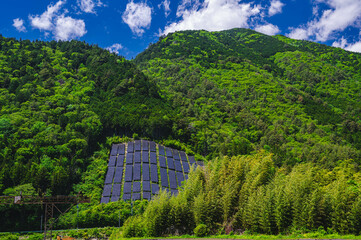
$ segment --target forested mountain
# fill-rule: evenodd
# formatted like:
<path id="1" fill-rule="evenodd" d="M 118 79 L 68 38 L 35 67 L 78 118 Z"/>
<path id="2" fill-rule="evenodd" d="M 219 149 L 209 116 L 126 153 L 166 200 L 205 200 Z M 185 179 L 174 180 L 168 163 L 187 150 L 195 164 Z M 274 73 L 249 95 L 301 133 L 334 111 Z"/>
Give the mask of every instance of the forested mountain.
<path id="1" fill-rule="evenodd" d="M 121 202 L 99 205 L 111 142 L 128 141 L 131 136 L 151 139 L 195 154 L 198 160 L 207 160 L 211 163 L 204 169 L 198 169 L 176 199 L 163 195 L 146 209 L 144 214 L 127 222 L 127 230 L 150 223 L 140 235 L 158 236 L 170 233 L 191 233 L 196 225 L 206 224 L 211 232 L 218 232 L 218 228 L 247 230 L 269 233 L 285 232 L 290 229 L 328 227 L 344 233 L 359 233 L 360 192 L 361 134 L 361 55 L 315 43 L 290 39 L 283 36 L 269 36 L 245 29 L 234 29 L 220 32 L 194 31 L 175 32 L 162 37 L 131 61 L 93 45 L 77 41 L 63 42 L 47 42 L 22 40 L 0 37 L 0 194 L 14 195 L 21 191 L 27 194 L 73 194 L 81 191 L 92 198 L 92 204 L 81 206 L 77 222 L 83 227 L 118 225 L 118 216 L 122 215 L 122 223 L 131 215 L 130 204 Z M 0 214 L 7 217 L 0 219 L 0 231 L 34 229 L 38 220 L 33 216 L 42 210 L 0 207 Z M 59 228 L 74 227 L 76 213 L 74 209 L 59 221 Z M 146 203 L 136 203 L 134 212 L 139 215 L 144 211 Z M 299 181 L 300 198 L 291 197 L 296 193 L 290 188 Z M 158 229 L 154 220 L 158 218 L 168 224 L 166 228 Z M 347 217 L 335 217 L 341 210 L 337 207 L 344 207 Z M 157 217 L 154 209 L 163 210 L 166 215 Z M 339 199 L 347 199 L 346 206 L 336 204 L 346 202 Z M 259 203 L 263 212 L 255 210 Z M 14 212 L 22 216 L 21 220 L 16 218 Z M 216 212 L 207 215 L 211 208 Z M 341 222 L 343 218 L 352 224 Z M 321 184 L 308 184 L 315 181 Z M 304 181 L 299 180 L 306 174 Z"/>
<path id="2" fill-rule="evenodd" d="M 49 191 L 53 194 L 69 194 L 75 183 L 79 182 L 81 175 L 90 163 L 89 158 L 104 140 L 106 136 L 121 135 L 131 135 L 135 132 L 152 138 L 167 137 L 171 130 L 170 117 L 165 117 L 173 112 L 170 107 L 159 95 L 157 86 L 140 72 L 134 64 L 101 48 L 76 41 L 66 42 L 41 42 L 19 41 L 1 36 L 0 41 L 0 183 L 0 191 L 23 184 L 31 183 L 35 189 L 44 193 Z"/>
<path id="3" fill-rule="evenodd" d="M 354 159 L 358 164 L 361 160 L 360 149 L 361 145 L 360 96 L 361 55 L 311 42 L 294 40 L 281 36 L 270 37 L 244 28 L 218 32 L 196 31 L 177 32 L 162 38 L 136 57 L 135 61 L 144 73 L 156 81 L 160 88 L 179 110 L 179 114 L 183 117 L 182 122 L 176 122 L 178 137 L 193 146 L 195 151 L 210 159 L 220 154 L 229 155 L 248 154 L 255 150 L 264 148 L 274 153 L 277 165 L 305 162 L 313 162 L 332 168 L 341 160 Z"/>

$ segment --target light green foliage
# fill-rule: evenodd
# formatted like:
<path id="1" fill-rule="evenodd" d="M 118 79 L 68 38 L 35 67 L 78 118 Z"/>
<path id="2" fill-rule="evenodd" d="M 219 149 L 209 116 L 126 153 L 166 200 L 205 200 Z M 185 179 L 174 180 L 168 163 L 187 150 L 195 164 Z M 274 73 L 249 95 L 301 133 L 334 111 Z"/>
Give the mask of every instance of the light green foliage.
<path id="1" fill-rule="evenodd" d="M 136 219 L 143 219 L 143 222 L 137 222 L 138 227 L 143 224 L 147 226 L 143 236 L 154 236 L 158 237 L 170 234 L 192 234 L 196 226 L 206 225 L 210 234 L 216 234 L 220 232 L 232 232 L 237 233 L 246 231 L 254 233 L 277 234 L 282 233 L 287 234 L 297 232 L 303 233 L 316 232 L 321 236 L 326 235 L 325 228 L 329 234 L 333 231 L 344 234 L 359 234 L 359 225 L 358 207 L 360 203 L 360 188 L 361 178 L 352 164 L 341 164 L 333 170 L 324 170 L 313 164 L 307 163 L 299 164 L 291 169 L 273 166 L 273 155 L 262 151 L 252 155 L 235 157 L 223 157 L 211 162 L 204 168 L 199 168 L 189 175 L 189 179 L 176 197 L 170 198 L 165 194 L 151 202 L 142 216 Z M 182 219 L 183 224 L 179 225 L 174 219 Z M 228 195 L 228 190 L 237 194 Z M 171 214 L 166 214 L 169 209 Z M 176 214 L 177 218 L 171 217 Z"/>

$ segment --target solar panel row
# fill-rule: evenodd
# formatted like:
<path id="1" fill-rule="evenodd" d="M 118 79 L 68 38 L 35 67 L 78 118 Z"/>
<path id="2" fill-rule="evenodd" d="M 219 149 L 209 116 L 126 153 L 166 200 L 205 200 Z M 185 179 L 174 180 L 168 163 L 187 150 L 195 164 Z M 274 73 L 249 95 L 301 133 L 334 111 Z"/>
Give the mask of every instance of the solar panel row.
<path id="1" fill-rule="evenodd" d="M 150 151 L 152 152 L 156 152 L 156 143 L 154 142 L 150 142 Z"/>
<path id="2" fill-rule="evenodd" d="M 135 152 L 134 155 L 134 163 L 141 163 L 141 152 Z"/>
<path id="3" fill-rule="evenodd" d="M 158 170 L 157 165 L 151 164 L 150 166 L 151 174 L 151 178 L 152 182 L 154 182 L 158 183 Z"/>
<path id="4" fill-rule="evenodd" d="M 164 146 L 160 146 L 160 144 L 158 147 L 159 151 L 159 155 L 165 155 Z"/>
<path id="5" fill-rule="evenodd" d="M 138 140 L 128 143 L 126 158 L 124 157 L 126 144 L 115 144 L 112 146 L 111 153 L 109 157 L 108 170 L 105 181 L 101 203 L 106 203 L 110 201 L 118 201 L 120 197 L 122 184 L 123 184 L 123 200 L 137 200 L 142 198 L 150 199 L 152 194 L 158 194 L 159 190 L 158 182 L 164 189 L 172 194 L 178 194 L 177 188 L 184 180 L 188 179 L 188 174 L 190 170 L 190 165 L 196 164 L 195 160 L 193 156 L 187 156 L 185 152 L 158 145 L 159 156 L 157 162 L 157 143 L 144 140 Z M 158 160 L 160 168 L 160 179 L 158 179 Z M 124 177 L 124 183 L 122 183 L 124 170 L 123 165 L 125 168 Z M 124 160 L 127 165 L 124 166 Z"/>
<path id="6" fill-rule="evenodd" d="M 108 164 L 108 167 L 115 167 L 116 161 L 116 156 L 110 156 Z"/>
<path id="7" fill-rule="evenodd" d="M 147 141 L 143 140 L 142 143 L 142 147 L 143 151 L 148 151 L 149 149 L 149 141 Z"/>
<path id="8" fill-rule="evenodd" d="M 134 152 L 134 143 L 133 142 L 129 142 L 128 145 L 128 147 L 127 152 L 130 153 Z"/>
<path id="9" fill-rule="evenodd" d="M 114 167 L 109 167 L 108 170 L 105 180 L 105 184 L 109 184 L 113 182 L 113 178 L 115 169 Z"/>
<path id="10" fill-rule="evenodd" d="M 141 165 L 139 164 L 134 164 L 133 171 L 133 180 L 136 181 L 140 181 L 141 179 Z"/>
<path id="11" fill-rule="evenodd" d="M 117 167 L 122 167 L 124 164 L 124 155 L 118 155 L 117 162 Z"/>
<path id="12" fill-rule="evenodd" d="M 137 153 L 137 151 L 141 151 L 141 141 L 140 140 L 136 140 L 134 144 L 134 149 Z"/>
<path id="13" fill-rule="evenodd" d="M 123 167 L 116 167 L 115 171 L 114 182 L 115 183 L 120 183 L 122 182 L 123 172 Z"/>
<path id="14" fill-rule="evenodd" d="M 123 155 L 125 154 L 125 144 L 120 144 L 118 148 L 118 154 Z"/>
<path id="15" fill-rule="evenodd" d="M 156 153 L 154 152 L 150 152 L 150 163 L 155 164 L 157 164 L 157 160 Z"/>

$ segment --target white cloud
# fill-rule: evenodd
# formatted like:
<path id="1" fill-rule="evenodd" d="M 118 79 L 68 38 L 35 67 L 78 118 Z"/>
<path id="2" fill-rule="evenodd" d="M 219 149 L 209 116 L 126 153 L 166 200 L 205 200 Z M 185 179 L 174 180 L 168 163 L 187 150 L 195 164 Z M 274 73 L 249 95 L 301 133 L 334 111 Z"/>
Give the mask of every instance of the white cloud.
<path id="1" fill-rule="evenodd" d="M 150 26 L 152 18 L 151 13 L 152 15 L 152 9 L 145 3 L 135 3 L 132 1 L 127 4 L 126 9 L 122 16 L 123 21 L 131 28 L 132 32 L 139 36 L 141 36 L 144 32 L 144 28 L 148 29 Z"/>
<path id="2" fill-rule="evenodd" d="M 282 13 L 282 9 L 285 4 L 283 3 L 279 0 L 272 0 L 271 3 L 268 13 L 269 16 L 271 16 L 275 15 L 279 13 Z"/>
<path id="3" fill-rule="evenodd" d="M 22 32 L 26 32 L 26 28 L 25 28 L 23 19 L 17 18 L 13 20 L 13 26 L 18 30 L 16 31 Z"/>
<path id="4" fill-rule="evenodd" d="M 109 52 L 119 54 L 119 52 L 123 47 L 121 44 L 117 43 L 116 43 L 111 46 L 106 48 Z"/>
<path id="5" fill-rule="evenodd" d="M 359 27 L 359 23 L 361 19 L 361 0 L 316 0 L 316 3 L 320 4 L 321 3 L 325 4 L 330 8 L 323 11 L 320 17 L 318 17 L 318 14 L 314 15 L 314 19 L 303 26 L 296 28 L 294 28 L 288 36 L 290 37 L 297 36 L 302 36 L 303 39 L 314 39 L 318 41 L 325 41 L 329 40 L 333 38 L 335 33 L 343 31 L 348 27 Z"/>
<path id="6" fill-rule="evenodd" d="M 255 27 L 255 31 L 260 32 L 267 35 L 275 35 L 279 33 L 280 32 L 280 28 L 279 30 L 278 26 L 271 24 L 266 24 L 264 25 L 259 25 Z"/>
<path id="7" fill-rule="evenodd" d="M 251 17 L 259 14 L 261 9 L 259 5 L 252 6 L 250 3 L 241 3 L 237 0 L 205 0 L 203 4 L 200 4 L 198 0 L 183 0 L 182 4 L 178 7 L 177 16 L 182 18 L 179 22 L 175 22 L 165 27 L 163 34 L 169 34 L 167 33 L 183 30 L 198 30 L 202 29 L 210 31 L 217 31 L 235 28 L 249 27 L 249 20 Z"/>
<path id="8" fill-rule="evenodd" d="M 88 13 L 96 13 L 95 11 L 95 7 L 100 7 L 104 5 L 100 0 L 77 0 L 77 3 L 81 11 Z"/>
<path id="9" fill-rule="evenodd" d="M 46 11 L 42 14 L 41 15 L 29 16 L 30 21 L 32 26 L 37 29 L 42 30 L 46 30 L 44 31 L 50 30 L 54 27 L 53 24 L 53 18 L 57 16 L 57 14 L 61 8 L 65 1 L 59 0 L 55 5 L 51 5 L 51 4 L 48 6 Z"/>
<path id="10" fill-rule="evenodd" d="M 163 5 L 164 9 L 165 15 L 167 18 L 168 16 L 169 15 L 171 10 L 170 7 L 170 0 L 165 0 L 161 2 L 158 6 L 158 8 L 161 8 Z"/>
<path id="11" fill-rule="evenodd" d="M 73 18 L 65 15 L 68 12 L 67 9 L 62 9 L 62 8 L 66 1 L 64 0 L 60 0 L 54 5 L 50 4 L 45 12 L 40 15 L 29 16 L 30 22 L 34 29 L 38 29 L 45 32 L 46 36 L 52 33 L 56 40 L 68 40 L 80 37 L 87 33 L 85 26 L 85 22 L 82 20 Z"/>
<path id="12" fill-rule="evenodd" d="M 356 52 L 361 52 L 361 41 L 353 43 L 348 43 L 348 42 L 343 36 L 339 41 L 335 41 L 332 45 L 333 47 L 337 47 L 342 48 L 349 51 Z"/>
<path id="13" fill-rule="evenodd" d="M 309 35 L 307 28 L 306 28 L 298 27 L 300 28 L 296 28 L 292 29 L 291 33 L 287 34 L 287 36 L 293 39 L 304 40 L 308 39 Z"/>
<path id="14" fill-rule="evenodd" d="M 83 20 L 74 19 L 70 17 L 66 17 L 63 15 L 58 17 L 57 17 L 55 25 L 54 34 L 56 39 L 59 40 L 67 40 L 77 38 L 82 36 L 86 34 L 85 24 Z"/>

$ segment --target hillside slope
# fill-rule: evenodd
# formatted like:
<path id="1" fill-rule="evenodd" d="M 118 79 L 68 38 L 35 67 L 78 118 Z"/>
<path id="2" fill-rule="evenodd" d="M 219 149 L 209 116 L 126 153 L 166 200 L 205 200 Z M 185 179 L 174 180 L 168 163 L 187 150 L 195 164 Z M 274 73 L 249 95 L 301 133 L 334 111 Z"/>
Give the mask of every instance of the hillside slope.
<path id="1" fill-rule="evenodd" d="M 195 151 L 211 159 L 219 154 L 228 155 L 247 154 L 256 149 L 264 148 L 276 154 L 275 161 L 279 164 L 291 164 L 308 161 L 315 162 L 328 167 L 335 167 L 340 160 L 353 159 L 360 164 L 361 133 L 360 72 L 361 55 L 315 43 L 294 40 L 279 36 L 271 37 L 246 29 L 234 29 L 220 32 L 194 31 L 175 32 L 164 37 L 137 56 L 134 62 L 150 77 L 155 80 L 160 88 L 180 111 L 182 122 L 177 122 L 178 137 L 193 146 Z"/>
<path id="2" fill-rule="evenodd" d="M 134 64 L 103 49 L 77 41 L 65 42 L 41 42 L 19 41 L 0 36 L 0 187 L 0 192 L 10 187 L 31 183 L 37 191 L 45 192 L 49 191 L 53 194 L 69 194 L 74 183 L 79 182 L 81 175 L 89 164 L 89 158 L 108 135 L 132 135 L 135 131 L 145 136 L 156 138 L 169 134 L 171 126 L 170 121 L 164 121 L 163 117 L 172 112 L 170 106 L 159 95 L 158 88 L 137 69 Z"/>

